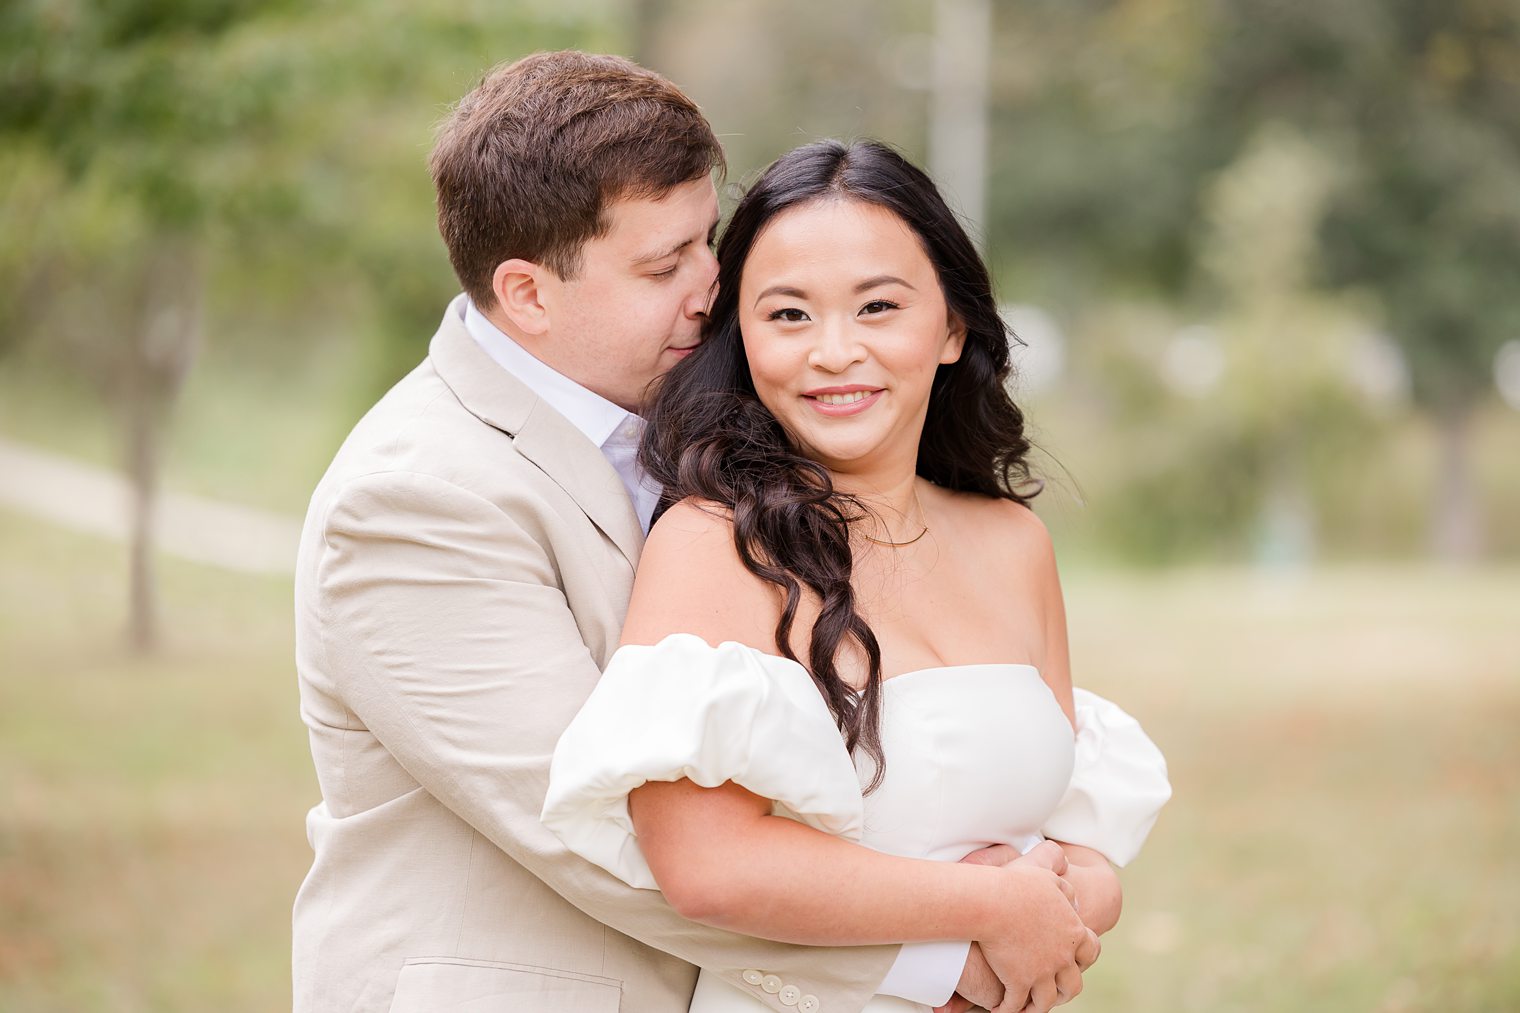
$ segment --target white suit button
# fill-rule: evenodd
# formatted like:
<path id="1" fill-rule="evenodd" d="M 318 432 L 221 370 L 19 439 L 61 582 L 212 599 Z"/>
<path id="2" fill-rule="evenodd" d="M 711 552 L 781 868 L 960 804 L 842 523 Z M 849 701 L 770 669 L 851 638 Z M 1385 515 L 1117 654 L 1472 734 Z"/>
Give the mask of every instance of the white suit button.
<path id="1" fill-rule="evenodd" d="M 747 984 L 754 985 L 760 985 L 764 977 L 760 971 L 753 969 L 748 969 L 742 972 L 742 978 Z"/>
<path id="2" fill-rule="evenodd" d="M 816 996 L 809 994 L 801 997 L 797 1007 L 800 1013 L 817 1013 L 820 1007 L 819 999 Z"/>
<path id="3" fill-rule="evenodd" d="M 793 985 L 785 985 L 778 994 L 779 1001 L 784 1005 L 789 1007 L 797 1005 L 800 999 L 802 994 L 799 988 Z"/>
<path id="4" fill-rule="evenodd" d="M 766 993 L 775 994 L 779 993 L 783 986 L 782 980 L 778 977 L 774 975 L 766 975 L 761 982 L 761 987 Z"/>

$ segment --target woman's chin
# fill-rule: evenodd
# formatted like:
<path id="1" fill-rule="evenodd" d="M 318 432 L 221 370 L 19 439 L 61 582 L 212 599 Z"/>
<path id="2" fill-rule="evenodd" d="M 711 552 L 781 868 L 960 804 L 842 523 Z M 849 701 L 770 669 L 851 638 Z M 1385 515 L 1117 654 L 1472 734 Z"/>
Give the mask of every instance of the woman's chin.
<path id="1" fill-rule="evenodd" d="M 835 473 L 848 474 L 870 470 L 871 462 L 879 458 L 883 449 L 880 440 L 865 441 L 826 441 L 819 444 L 805 445 L 802 449 L 805 455 Z"/>

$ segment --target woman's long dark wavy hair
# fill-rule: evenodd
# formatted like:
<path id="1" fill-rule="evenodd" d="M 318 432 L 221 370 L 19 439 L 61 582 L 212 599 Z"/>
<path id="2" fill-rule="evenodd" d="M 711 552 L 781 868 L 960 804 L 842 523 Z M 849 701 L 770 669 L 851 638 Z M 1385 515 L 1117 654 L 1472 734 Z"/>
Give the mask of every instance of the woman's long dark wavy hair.
<path id="1" fill-rule="evenodd" d="M 966 340 L 959 361 L 937 367 L 917 459 L 917 474 L 941 487 L 1026 503 L 1038 490 L 1029 473 L 1023 414 L 1008 394 L 1010 335 L 997 310 L 988 272 L 974 245 L 927 175 L 889 147 L 875 141 L 823 141 L 796 148 L 770 165 L 740 201 L 720 241 L 718 287 L 701 346 L 664 377 L 652 402 L 639 461 L 665 487 L 662 508 L 692 496 L 730 509 L 737 551 L 746 569 L 783 590 L 784 607 L 775 631 L 777 650 L 798 662 L 790 641 L 804 587 L 820 602 L 805 664 L 852 751 L 860 746 L 875 762 L 874 789 L 885 770 L 880 736 L 881 654 L 874 633 L 855 607 L 849 525 L 867 509 L 853 497 L 835 490 L 827 469 L 799 453 L 778 421 L 756 396 L 740 333 L 738 306 L 741 274 L 757 237 L 779 214 L 821 200 L 856 200 L 888 209 L 913 229 L 935 269 L 950 312 L 966 326 Z M 859 695 L 839 676 L 835 660 L 847 637 L 854 640 L 870 662 L 868 683 Z"/>

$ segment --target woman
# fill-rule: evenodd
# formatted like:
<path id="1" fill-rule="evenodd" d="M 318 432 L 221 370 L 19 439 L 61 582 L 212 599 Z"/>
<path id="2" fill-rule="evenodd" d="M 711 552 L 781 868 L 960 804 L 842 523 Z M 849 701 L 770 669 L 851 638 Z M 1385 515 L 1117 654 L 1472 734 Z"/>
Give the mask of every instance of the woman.
<path id="1" fill-rule="evenodd" d="M 1117 707 L 1070 687 L 1063 604 L 1048 535 L 1030 511 L 1023 416 L 1007 395 L 1008 345 L 984 264 L 927 177 L 882 144 L 823 142 L 795 150 L 771 165 L 738 206 L 719 247 L 719 286 L 703 344 L 666 377 L 650 415 L 642 459 L 670 504 L 645 545 L 620 651 L 558 747 L 544 819 L 575 850 L 636 885 L 660 889 L 689 918 L 754 935 L 811 945 L 972 939 L 1007 989 L 999 1010 L 1047 1009 L 1080 990 L 1080 974 L 1119 912 L 1118 881 L 1107 861 L 1132 858 L 1169 791 L 1160 754 Z M 692 1013 L 757 1010 L 759 1000 L 704 973 Z M 1027 852 L 1046 837 L 1062 842 L 1060 856 L 995 866 L 958 861 L 990 844 Z M 925 1009 L 881 996 L 868 1010 Z"/>

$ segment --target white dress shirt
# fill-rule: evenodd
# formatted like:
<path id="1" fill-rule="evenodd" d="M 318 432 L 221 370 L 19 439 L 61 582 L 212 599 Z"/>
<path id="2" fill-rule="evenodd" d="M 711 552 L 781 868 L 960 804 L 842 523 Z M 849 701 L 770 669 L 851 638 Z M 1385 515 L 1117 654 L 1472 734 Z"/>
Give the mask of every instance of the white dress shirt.
<path id="1" fill-rule="evenodd" d="M 464 323 L 471 336 L 496 363 L 529 388 L 585 435 L 602 453 L 612 466 L 628 491 L 644 531 L 648 533 L 661 490 L 637 465 L 636 456 L 645 420 L 600 396 L 541 361 L 490 322 L 469 299 L 464 298 Z"/>
<path id="2" fill-rule="evenodd" d="M 548 366 L 500 330 L 467 298 L 462 298 L 464 323 L 471 336 L 497 364 L 525 385 L 568 420 L 601 450 L 627 489 L 646 535 L 662 490 L 637 466 L 636 455 L 645 421 Z M 945 1004 L 956 990 L 969 950 L 969 942 L 930 942 L 904 945 L 877 992 L 932 1006 Z"/>

